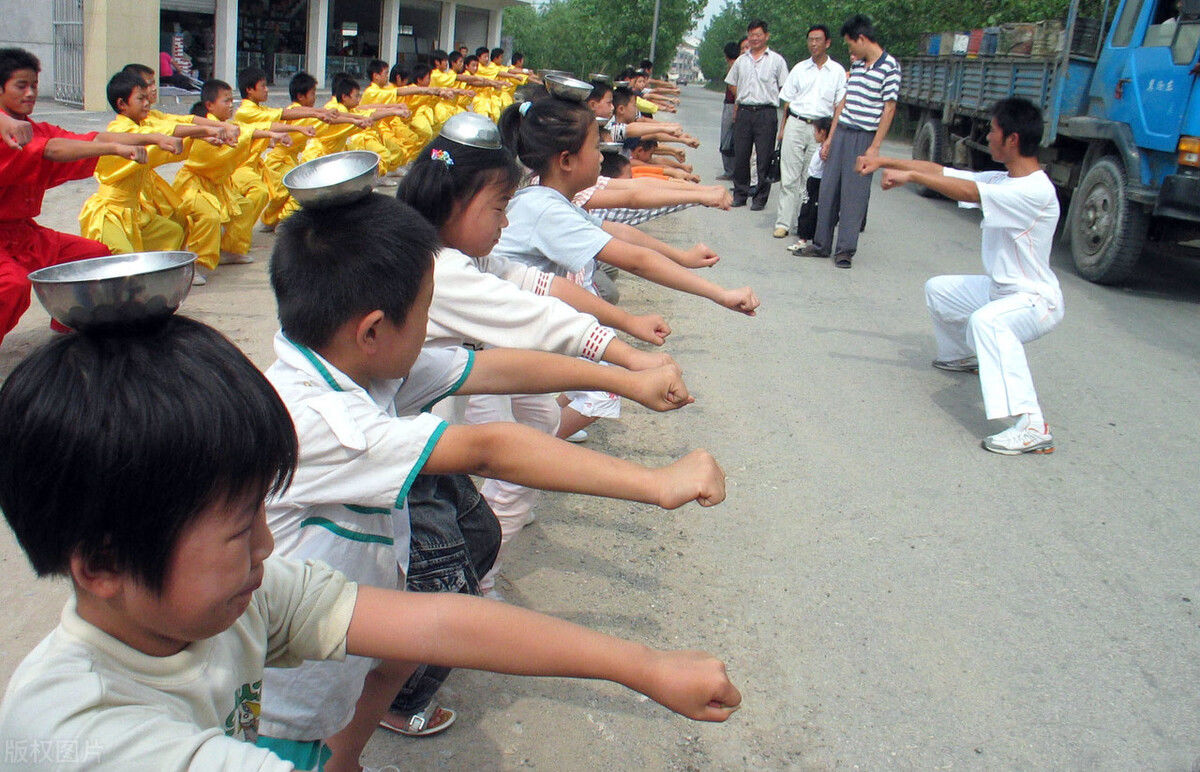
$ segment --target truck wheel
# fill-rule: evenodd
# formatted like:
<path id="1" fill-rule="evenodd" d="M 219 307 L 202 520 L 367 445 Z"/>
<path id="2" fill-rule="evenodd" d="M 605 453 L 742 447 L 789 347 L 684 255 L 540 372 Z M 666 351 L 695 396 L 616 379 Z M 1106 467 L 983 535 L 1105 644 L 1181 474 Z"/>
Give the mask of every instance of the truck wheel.
<path id="1" fill-rule="evenodd" d="M 1148 230 L 1149 216 L 1140 205 L 1127 200 L 1127 171 L 1116 156 L 1099 157 L 1088 169 L 1074 193 L 1077 198 L 1072 207 L 1074 214 L 1070 227 L 1073 260 L 1080 275 L 1093 282 L 1104 284 L 1119 284 L 1130 276 L 1141 254 Z"/>
<path id="2" fill-rule="evenodd" d="M 945 165 L 949 144 L 949 138 L 947 129 L 941 119 L 930 116 L 919 127 L 914 136 L 912 154 L 914 160 L 930 161 Z M 915 187 L 920 196 L 930 198 L 940 197 L 937 192 L 925 186 L 919 185 Z"/>

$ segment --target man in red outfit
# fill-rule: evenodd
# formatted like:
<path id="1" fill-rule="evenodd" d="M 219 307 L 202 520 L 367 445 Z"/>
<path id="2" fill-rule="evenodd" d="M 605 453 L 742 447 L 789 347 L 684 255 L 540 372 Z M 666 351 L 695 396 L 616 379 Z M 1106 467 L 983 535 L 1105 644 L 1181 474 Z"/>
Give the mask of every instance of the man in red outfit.
<path id="1" fill-rule="evenodd" d="M 101 133 L 73 134 L 51 124 L 33 122 L 29 118 L 36 104 L 40 66 L 36 57 L 21 49 L 0 47 L 0 110 L 4 113 L 0 125 L 0 341 L 15 326 L 30 304 L 29 272 L 51 265 L 110 254 L 109 248 L 98 242 L 44 228 L 33 220 L 40 213 L 45 190 L 68 181 L 92 176 L 98 156 L 114 155 L 144 163 L 146 159 L 145 145 L 158 142 L 148 135 Z"/>

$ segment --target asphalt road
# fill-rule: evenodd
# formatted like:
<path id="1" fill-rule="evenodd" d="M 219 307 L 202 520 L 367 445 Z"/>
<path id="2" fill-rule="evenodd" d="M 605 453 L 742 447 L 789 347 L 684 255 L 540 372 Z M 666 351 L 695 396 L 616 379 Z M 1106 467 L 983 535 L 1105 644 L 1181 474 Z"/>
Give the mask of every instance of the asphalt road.
<path id="1" fill-rule="evenodd" d="M 1059 447 L 1052 456 L 1002 457 L 983 452 L 978 440 L 1003 426 L 986 422 L 975 377 L 932 370 L 933 344 L 921 287 L 929 275 L 980 271 L 978 214 L 904 190 L 883 193 L 876 187 L 853 271 L 836 270 L 828 261 L 794 258 L 770 235 L 776 196 L 764 212 L 689 210 L 646 226 L 655 235 L 679 244 L 702 239 L 724 257 L 707 275 L 726 286 L 753 285 L 764 304 L 754 320 L 623 276 L 620 286 L 632 311 L 661 310 L 676 329 L 666 348 L 680 361 L 698 403 L 677 414 L 657 415 L 635 407 L 595 431 L 592 447 L 657 465 L 698 446 L 712 450 L 728 473 L 729 499 L 720 507 L 664 513 L 639 504 L 547 495 L 499 586 L 512 601 L 655 645 L 707 649 L 722 655 L 746 700 L 726 725 L 695 725 L 612 685 L 456 672 L 443 691 L 444 703 L 461 711 L 457 727 L 421 742 L 377 734 L 364 760 L 407 768 L 702 769 L 869 767 L 1193 767 L 1200 762 L 1200 534 L 1196 439 L 1200 436 L 1200 263 L 1154 256 L 1127 288 L 1099 287 L 1075 276 L 1062 249 L 1053 260 L 1065 292 L 1066 318 L 1056 331 L 1027 347 L 1039 394 Z M 186 312 L 219 326 L 263 366 L 270 363 L 271 304 L 263 261 L 224 270 L 187 300 Z M 0 648 L 0 678 L 53 625 L 64 587 L 35 581 L 6 533 L 0 543 L 0 601 L 11 634 Z M 706 180 L 715 175 L 720 94 L 685 88 L 682 120 L 706 145 L 690 155 Z M 36 307 L 0 348 L 0 375 L 48 333 Z M 90 181 L 48 198 L 46 222 L 69 229 Z M 256 234 L 255 256 L 266 257 L 272 237 Z M 899 141 L 886 150 L 908 155 Z"/>

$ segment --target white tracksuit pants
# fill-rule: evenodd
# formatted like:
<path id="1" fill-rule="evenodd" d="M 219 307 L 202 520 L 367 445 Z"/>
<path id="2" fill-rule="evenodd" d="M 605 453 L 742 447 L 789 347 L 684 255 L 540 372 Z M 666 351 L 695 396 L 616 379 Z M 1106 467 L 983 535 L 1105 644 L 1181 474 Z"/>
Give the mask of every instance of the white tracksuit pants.
<path id="1" fill-rule="evenodd" d="M 780 193 L 775 224 L 775 228 L 784 228 L 790 233 L 795 233 L 799 210 L 806 199 L 806 183 L 808 176 L 807 172 L 812 155 L 820 147 L 815 139 L 812 125 L 790 115 L 785 125 L 781 147 L 781 170 Z"/>
<path id="2" fill-rule="evenodd" d="M 933 322 L 939 360 L 961 359 L 973 354 L 978 357 L 980 382 L 987 419 L 992 419 L 1041 412 L 1023 345 L 1044 335 L 1056 326 L 1064 316 L 1062 306 L 1053 308 L 1046 299 L 1030 293 L 1020 293 L 992 298 L 992 279 L 982 276 L 936 276 L 925 284 L 926 300 Z"/>
<path id="3" fill-rule="evenodd" d="M 552 435 L 556 432 L 561 416 L 561 410 L 554 394 L 542 395 L 474 395 L 469 397 L 465 411 L 465 423 L 476 424 L 501 421 L 514 421 Z M 479 582 L 484 590 L 492 588 L 507 551 L 507 546 L 512 539 L 531 519 L 531 510 L 539 491 L 513 483 L 487 478 L 479 490 L 493 510 L 501 526 L 501 546 L 493 567 Z"/>

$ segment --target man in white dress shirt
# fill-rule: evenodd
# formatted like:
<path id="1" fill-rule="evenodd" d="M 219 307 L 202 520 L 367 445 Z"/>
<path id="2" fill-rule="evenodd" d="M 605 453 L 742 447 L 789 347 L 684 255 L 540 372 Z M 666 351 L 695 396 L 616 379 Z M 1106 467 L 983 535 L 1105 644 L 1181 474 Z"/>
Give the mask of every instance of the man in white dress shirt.
<path id="1" fill-rule="evenodd" d="M 754 195 L 752 210 L 764 209 L 770 190 L 770 184 L 764 180 L 774 149 L 773 143 L 777 132 L 779 92 L 787 76 L 787 65 L 782 56 L 768 48 L 769 35 L 766 22 L 754 20 L 747 26 L 747 40 L 750 48 L 736 60 L 726 76 L 725 82 L 735 90 L 733 207 L 744 206 L 750 194 L 750 158 L 752 151 L 757 153 L 758 186 Z"/>
<path id="2" fill-rule="evenodd" d="M 784 238 L 795 228 L 798 212 L 805 199 L 805 187 L 810 159 L 819 146 L 813 137 L 813 122 L 819 118 L 832 116 L 845 91 L 846 73 L 841 64 L 829 58 L 827 53 L 832 41 L 828 27 L 818 24 L 809 28 L 806 42 L 811 57 L 796 64 L 785 81 L 778 98 L 785 104 L 777 139 L 781 144 L 781 189 L 773 237 Z"/>

